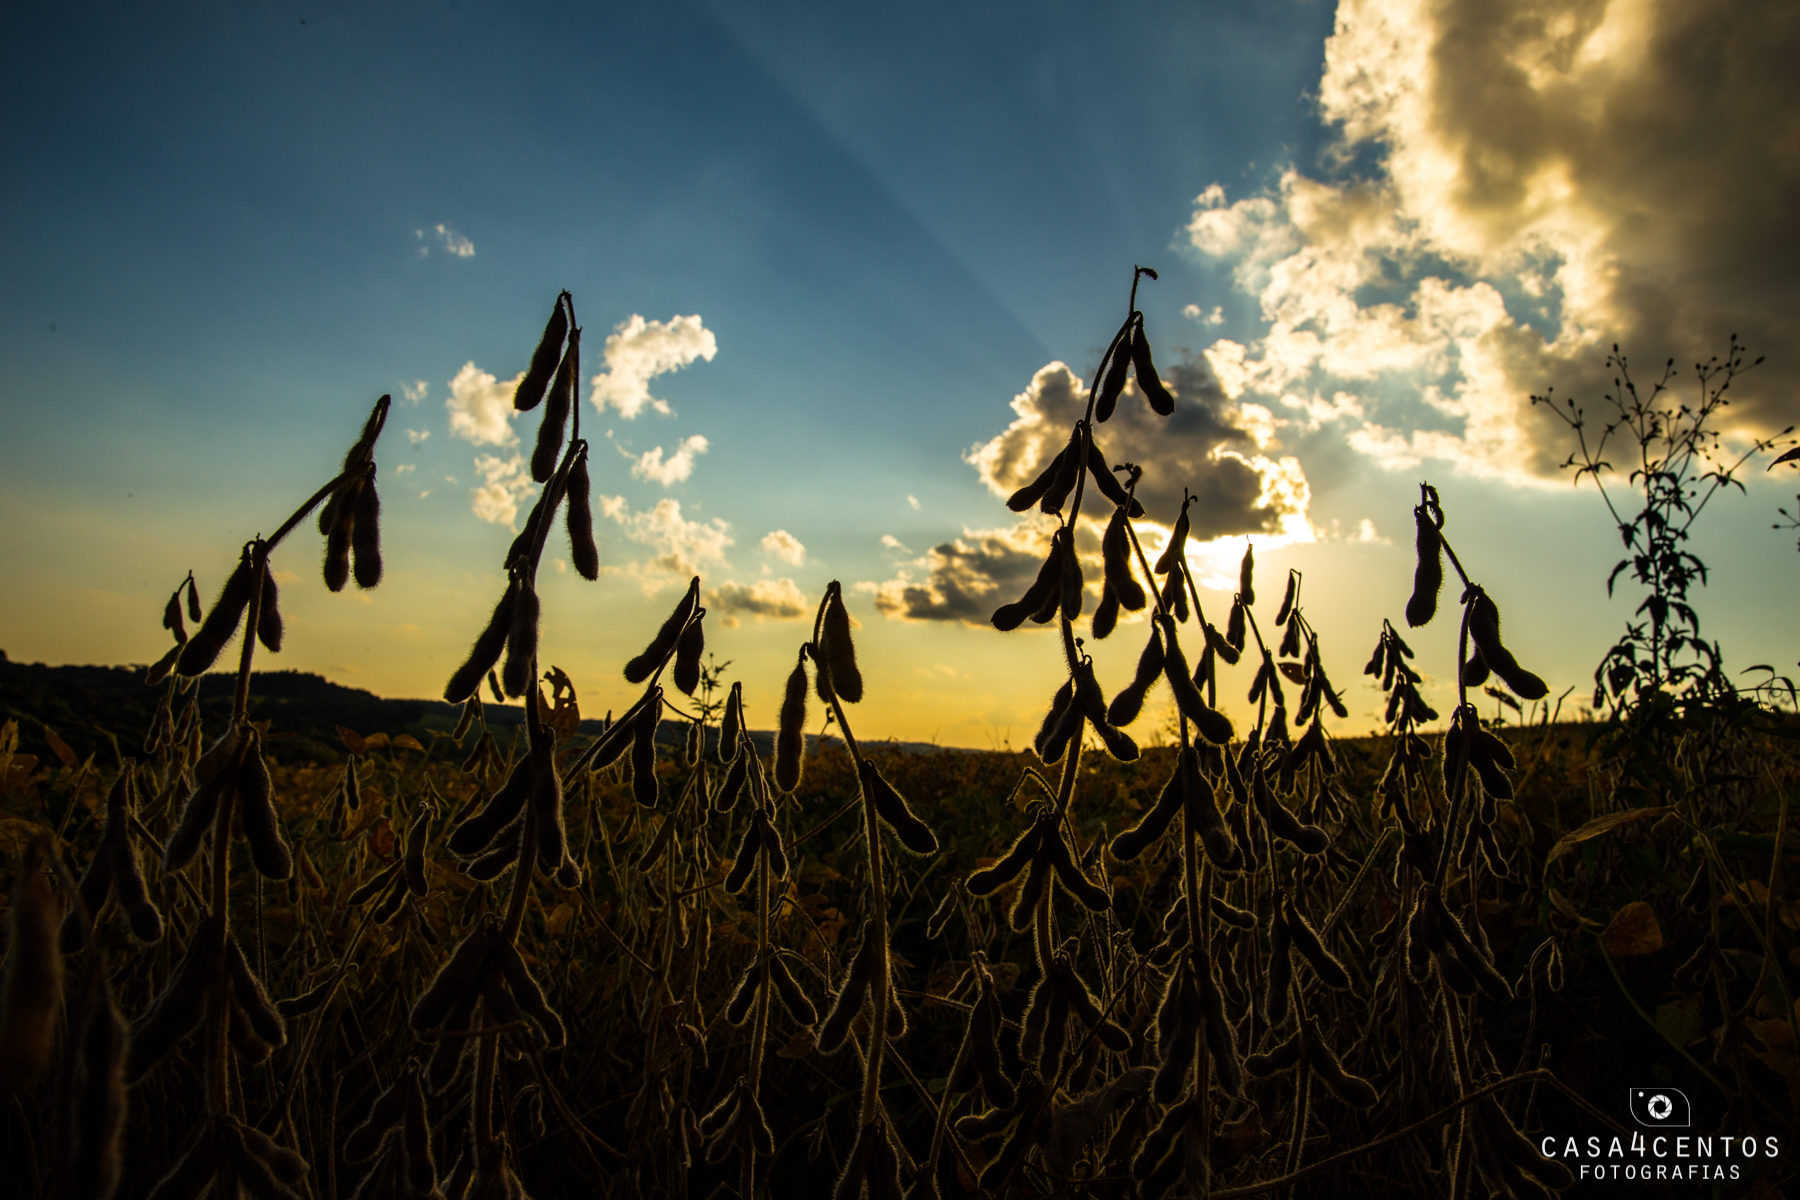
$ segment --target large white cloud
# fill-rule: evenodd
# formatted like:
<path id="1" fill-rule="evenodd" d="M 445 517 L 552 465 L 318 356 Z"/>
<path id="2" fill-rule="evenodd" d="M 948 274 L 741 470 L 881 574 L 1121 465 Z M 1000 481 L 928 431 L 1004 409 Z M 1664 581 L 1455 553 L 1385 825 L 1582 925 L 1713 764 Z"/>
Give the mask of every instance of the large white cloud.
<path id="1" fill-rule="evenodd" d="M 737 613 L 784 620 L 794 620 L 809 616 L 812 610 L 809 601 L 792 579 L 786 577 L 778 579 L 761 579 L 747 585 L 728 580 L 713 590 L 709 604 L 723 618 L 725 627 L 735 627 Z"/>
<path id="2" fill-rule="evenodd" d="M 692 521 L 682 515 L 680 502 L 666 497 L 648 510 L 633 511 L 623 495 L 596 496 L 595 505 L 601 515 L 616 522 L 630 540 L 652 547 L 652 558 L 622 567 L 602 567 L 605 571 L 633 576 L 651 593 L 671 583 L 685 584 L 709 564 L 724 564 L 726 548 L 734 544 L 729 523 L 720 518 Z"/>
<path id="3" fill-rule="evenodd" d="M 667 415 L 671 410 L 666 401 L 651 396 L 648 385 L 654 377 L 683 368 L 698 358 L 710 362 L 718 352 L 714 333 L 704 328 L 700 316 L 674 316 L 668 322 L 648 321 L 635 313 L 607 338 L 602 349 L 607 370 L 593 377 L 592 403 L 602 412 L 610 406 L 626 419 L 633 419 L 647 406 Z"/>
<path id="4" fill-rule="evenodd" d="M 451 394 L 446 402 L 452 434 L 479 445 L 505 446 L 517 443 L 517 436 L 512 424 L 514 416 L 513 397 L 523 373 L 503 383 L 490 373 L 479 369 L 474 362 L 466 363 L 449 382 Z"/>
<path id="5" fill-rule="evenodd" d="M 784 529 L 778 529 L 766 534 L 759 543 L 764 552 L 775 558 L 794 566 L 799 566 L 805 563 L 806 547 L 793 535 Z"/>
<path id="6" fill-rule="evenodd" d="M 709 448 L 708 440 L 703 435 L 693 435 L 680 441 L 674 453 L 665 458 L 663 448 L 658 446 L 634 459 L 630 470 L 634 477 L 658 483 L 665 487 L 687 479 L 691 476 L 696 456 L 706 453 Z"/>
<path id="7" fill-rule="evenodd" d="M 1607 350 L 1614 341 L 1646 362 L 1694 361 L 1722 351 L 1730 332 L 1776 357 L 1734 389 L 1734 417 L 1750 430 L 1774 430 L 1800 411 L 1800 357 L 1786 352 L 1800 330 L 1800 240 L 1792 236 L 1793 213 L 1800 209 L 1800 91 L 1790 80 L 1800 49 L 1800 7 L 1783 0 L 1611 0 L 1578 4 L 1489 0 L 1341 0 L 1318 94 L 1323 116 L 1339 130 L 1332 163 L 1319 179 L 1290 169 L 1270 192 L 1230 201 L 1216 185 L 1199 196 L 1186 236 L 1196 252 L 1234 261 L 1238 285 L 1259 297 L 1267 333 L 1248 346 L 1221 340 L 1206 353 L 1228 397 L 1258 396 L 1308 422 L 1343 421 L 1353 446 L 1395 469 L 1435 457 L 1487 475 L 1524 480 L 1552 475 L 1565 450 L 1562 427 L 1529 407 L 1528 396 L 1554 384 L 1559 393 L 1597 400 Z"/>

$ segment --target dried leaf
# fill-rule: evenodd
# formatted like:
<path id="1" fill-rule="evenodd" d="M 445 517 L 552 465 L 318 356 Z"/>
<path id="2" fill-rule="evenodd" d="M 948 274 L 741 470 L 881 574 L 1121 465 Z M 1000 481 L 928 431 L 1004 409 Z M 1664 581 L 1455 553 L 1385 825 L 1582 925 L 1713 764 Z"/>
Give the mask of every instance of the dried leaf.
<path id="1" fill-rule="evenodd" d="M 1547 865 L 1578 844 L 1621 827 L 1647 818 L 1656 817 L 1671 811 L 1668 806 L 1653 806 L 1608 814 L 1590 821 L 1559 839 L 1546 858 Z"/>
<path id="2" fill-rule="evenodd" d="M 1656 952 L 1664 947 L 1663 935 L 1653 909 L 1645 901 L 1635 901 L 1626 905 L 1617 912 L 1600 937 L 1603 948 L 1614 958 L 1639 956 Z"/>

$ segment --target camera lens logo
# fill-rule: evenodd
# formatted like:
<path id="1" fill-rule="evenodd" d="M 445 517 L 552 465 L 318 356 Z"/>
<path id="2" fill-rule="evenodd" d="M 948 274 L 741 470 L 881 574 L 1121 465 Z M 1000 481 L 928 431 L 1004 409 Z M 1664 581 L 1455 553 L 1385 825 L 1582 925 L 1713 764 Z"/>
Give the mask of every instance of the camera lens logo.
<path id="1" fill-rule="evenodd" d="M 1665 1087 L 1651 1088 L 1631 1088 L 1627 1094 L 1630 1114 L 1640 1125 L 1659 1128 L 1683 1128 L 1691 1125 L 1691 1113 L 1688 1099 L 1681 1090 Z"/>

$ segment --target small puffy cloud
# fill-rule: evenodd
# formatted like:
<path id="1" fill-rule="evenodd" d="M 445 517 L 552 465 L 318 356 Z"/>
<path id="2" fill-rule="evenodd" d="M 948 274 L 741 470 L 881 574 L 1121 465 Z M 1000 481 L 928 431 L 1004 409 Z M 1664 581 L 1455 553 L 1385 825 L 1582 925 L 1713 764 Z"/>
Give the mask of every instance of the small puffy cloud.
<path id="1" fill-rule="evenodd" d="M 873 594 L 876 609 L 891 619 L 957 621 L 977 626 L 987 624 L 995 608 L 1017 599 L 1031 584 L 1049 550 L 1049 537 L 1054 521 L 1027 518 L 1011 529 L 965 530 L 963 536 L 933 548 L 890 581 L 858 584 L 859 589 Z"/>
<path id="2" fill-rule="evenodd" d="M 480 519 L 495 524 L 513 526 L 521 506 L 537 494 L 537 488 L 521 455 L 516 451 L 508 457 L 481 455 L 475 459 L 475 468 L 485 482 L 470 490 L 472 512 Z"/>
<path id="3" fill-rule="evenodd" d="M 425 398 L 428 392 L 428 383 L 424 380 L 417 380 L 409 382 L 402 382 L 401 391 L 403 399 L 412 404 L 417 404 Z"/>
<path id="4" fill-rule="evenodd" d="M 416 468 L 416 464 L 412 463 L 400 463 L 391 468 L 394 473 L 398 475 L 404 475 L 414 472 Z"/>
<path id="5" fill-rule="evenodd" d="M 917 511 L 921 509 L 921 503 L 914 495 L 908 494 L 906 498 L 909 505 L 913 510 Z"/>
<path id="6" fill-rule="evenodd" d="M 671 410 L 667 402 L 650 395 L 649 382 L 657 376 L 678 370 L 699 358 L 710 362 L 718 352 L 714 333 L 704 328 L 700 316 L 674 316 L 668 322 L 647 321 L 640 315 L 635 314 L 619 325 L 604 343 L 603 354 L 607 369 L 593 377 L 591 401 L 601 412 L 610 406 L 626 419 L 633 419 L 647 406 L 667 415 Z"/>
<path id="7" fill-rule="evenodd" d="M 761 579 L 747 585 L 728 580 L 713 590 L 709 608 L 723 615 L 745 614 L 784 620 L 802 619 L 812 611 L 807 599 L 791 578 Z"/>
<path id="8" fill-rule="evenodd" d="M 710 443 L 703 435 L 693 435 L 679 442 L 676 451 L 665 460 L 663 448 L 659 446 L 637 457 L 633 462 L 631 472 L 634 477 L 655 482 L 667 487 L 691 477 L 695 457 L 707 452 Z"/>
<path id="9" fill-rule="evenodd" d="M 596 496 L 595 504 L 601 515 L 617 523 L 629 539 L 652 548 L 652 558 L 620 568 L 602 567 L 608 572 L 636 577 L 649 594 L 671 583 L 684 584 L 708 563 L 723 563 L 726 547 L 735 544 L 725 520 L 691 521 L 683 517 L 679 501 L 665 497 L 649 510 L 633 511 L 624 496 Z"/>
<path id="10" fill-rule="evenodd" d="M 420 257 L 428 257 L 434 245 L 455 258 L 470 258 L 475 256 L 475 248 L 470 240 L 446 224 L 440 223 L 428 230 L 422 228 L 415 230 L 415 236 L 422 243 L 418 251 Z"/>
<path id="11" fill-rule="evenodd" d="M 409 443 L 416 446 L 422 443 L 428 439 L 430 435 L 430 430 L 414 430 L 408 429 L 406 433 Z"/>
<path id="12" fill-rule="evenodd" d="M 763 551 L 773 557 L 794 566 L 804 565 L 806 552 L 803 544 L 789 532 L 783 529 L 778 529 L 765 535 L 759 543 Z"/>
<path id="13" fill-rule="evenodd" d="M 1221 306 L 1215 306 L 1209 311 L 1203 310 L 1199 305 L 1191 303 L 1182 308 L 1182 316 L 1207 326 L 1214 326 L 1223 324 L 1225 318 Z"/>
<path id="14" fill-rule="evenodd" d="M 1592 402 L 1606 388 L 1605 351 L 1614 341 L 1646 362 L 1706 360 L 1737 331 L 1753 353 L 1793 344 L 1800 333 L 1800 243 L 1792 237 L 1792 215 L 1800 206 L 1800 91 L 1792 86 L 1792 63 L 1800 51 L 1800 10 L 1784 0 L 1621 0 L 1576 6 L 1502 6 L 1487 0 L 1342 0 L 1317 94 L 1336 135 L 1323 173 L 1286 172 L 1270 191 L 1229 201 L 1217 184 L 1198 196 L 1186 236 L 1197 253 L 1233 262 L 1237 286 L 1258 298 L 1267 330 L 1248 347 L 1219 341 L 1206 355 L 1232 398 L 1251 393 L 1341 428 L 1350 446 L 1387 468 L 1410 470 L 1428 458 L 1520 483 L 1551 477 L 1568 449 L 1565 429 L 1528 405 L 1545 388 Z M 1770 432 L 1800 417 L 1800 359 L 1786 354 L 1734 386 L 1730 414 L 1742 432 Z"/>
<path id="15" fill-rule="evenodd" d="M 1177 399 L 1172 417 L 1155 416 L 1131 384 L 1110 421 L 1099 427 L 1097 439 L 1112 466 L 1127 462 L 1154 464 L 1140 481 L 1137 493 L 1151 520 L 1170 526 L 1181 508 L 1183 487 L 1198 498 L 1189 510 L 1192 537 L 1200 541 L 1245 534 L 1282 537 L 1286 541 L 1311 539 L 1306 514 L 1311 495 L 1299 462 L 1291 457 L 1273 458 L 1262 452 L 1271 442 L 1268 409 L 1233 403 L 1205 363 L 1185 363 L 1166 368 L 1163 379 Z M 1004 432 L 964 454 L 994 495 L 1006 497 L 1033 479 L 1066 445 L 1072 426 L 1086 411 L 1086 385 L 1065 364 L 1056 361 L 1038 370 L 1026 390 L 1010 402 L 1016 417 Z M 1103 516 L 1104 501 L 1084 502 L 1084 514 Z"/>
<path id="16" fill-rule="evenodd" d="M 478 445 L 506 446 L 516 443 L 517 436 L 511 424 L 515 414 L 512 397 L 524 372 L 503 384 L 490 373 L 481 370 L 471 361 L 466 363 L 449 382 L 451 395 L 446 402 L 452 434 Z"/>
<path id="17" fill-rule="evenodd" d="M 909 549 L 892 534 L 883 534 L 880 540 L 883 547 L 903 553 L 910 553 Z"/>

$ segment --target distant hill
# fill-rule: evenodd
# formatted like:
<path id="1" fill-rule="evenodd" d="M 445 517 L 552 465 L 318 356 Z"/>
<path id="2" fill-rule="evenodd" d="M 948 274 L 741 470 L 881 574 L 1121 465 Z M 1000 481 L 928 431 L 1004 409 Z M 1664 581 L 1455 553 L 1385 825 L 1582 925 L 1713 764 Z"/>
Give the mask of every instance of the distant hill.
<path id="1" fill-rule="evenodd" d="M 143 739 L 165 686 L 146 687 L 144 666 L 52 666 L 11 662 L 0 650 L 0 722 L 13 717 L 19 721 L 21 751 L 46 759 L 54 756 L 42 729 L 47 725 L 82 759 L 100 750 L 102 762 L 111 762 L 110 733 L 125 756 L 141 755 Z M 251 674 L 251 719 L 272 721 L 268 755 L 281 762 L 340 761 L 346 751 L 336 729 L 341 725 L 363 735 L 408 733 L 428 746 L 433 734 L 449 734 L 460 716 L 460 707 L 435 700 L 385 699 L 365 690 L 337 684 L 315 674 L 286 670 Z M 198 695 L 203 729 L 209 737 L 221 731 L 231 712 L 236 673 L 212 672 L 195 681 L 191 695 Z M 521 725 L 523 706 L 488 704 L 483 708 L 488 725 L 498 736 Z M 674 746 L 685 737 L 686 723 L 664 720 L 657 741 Z M 751 735 L 764 754 L 773 753 L 773 731 L 753 731 Z M 884 748 L 926 751 L 946 749 L 923 743 L 883 743 Z M 600 720 L 583 720 L 579 731 L 593 737 L 605 728 Z M 710 731 L 709 750 L 716 744 L 716 731 Z"/>

